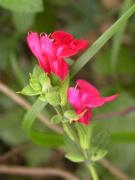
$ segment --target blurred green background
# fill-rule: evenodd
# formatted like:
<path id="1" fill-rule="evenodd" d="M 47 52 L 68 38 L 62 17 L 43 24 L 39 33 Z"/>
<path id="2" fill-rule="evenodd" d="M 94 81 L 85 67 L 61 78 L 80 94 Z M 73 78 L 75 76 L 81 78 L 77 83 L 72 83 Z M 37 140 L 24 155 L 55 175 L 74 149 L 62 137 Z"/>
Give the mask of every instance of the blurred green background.
<path id="1" fill-rule="evenodd" d="M 28 73 L 32 71 L 36 61 L 29 50 L 26 43 L 26 36 L 28 31 L 46 32 L 50 33 L 56 30 L 61 29 L 73 34 L 76 38 L 85 38 L 89 40 L 91 45 L 110 25 L 117 20 L 122 10 L 124 0 L 120 1 L 121 0 L 0 0 L 0 80 L 16 92 L 22 89 L 28 83 Z M 135 101 L 135 20 L 135 16 L 131 17 L 127 24 L 121 40 L 121 44 L 116 58 L 114 57 L 116 52 L 115 50 L 117 38 L 112 38 L 102 49 L 77 75 L 74 79 L 83 78 L 88 80 L 101 90 L 103 95 L 110 95 L 116 92 L 120 94 L 118 100 L 94 111 L 94 114 L 100 114 L 110 112 L 118 112 L 134 105 Z M 0 92 L 0 157 L 7 152 L 16 146 L 28 141 L 21 127 L 21 124 L 25 111 L 24 109 L 20 107 L 8 97 Z M 7 163 L 11 165 L 38 166 L 46 166 L 64 168 L 72 172 L 77 175 L 83 180 L 89 179 L 89 174 L 82 164 L 78 165 L 72 163 L 65 159 L 61 153 L 57 150 L 52 149 L 39 146 L 33 144 L 32 147 L 25 150 L 14 157 L 10 158 Z M 135 175 L 135 136 L 128 139 L 122 139 L 116 142 L 114 141 L 110 141 L 108 146 L 109 152 L 107 158 L 134 179 Z M 135 112 L 133 111 L 124 116 L 95 120 L 95 124 L 107 129 L 111 135 L 112 132 L 129 132 L 135 133 Z M 104 180 L 113 180 L 117 178 L 112 175 L 100 165 L 97 166 L 100 178 Z M 35 179 L 34 177 L 29 178 L 17 176 L 0 175 L 0 179 L 12 180 L 13 179 Z M 32 103 L 35 98 L 26 98 Z M 40 179 L 55 179 L 57 178 L 37 178 Z M 130 1 L 129 6 L 135 1 Z"/>

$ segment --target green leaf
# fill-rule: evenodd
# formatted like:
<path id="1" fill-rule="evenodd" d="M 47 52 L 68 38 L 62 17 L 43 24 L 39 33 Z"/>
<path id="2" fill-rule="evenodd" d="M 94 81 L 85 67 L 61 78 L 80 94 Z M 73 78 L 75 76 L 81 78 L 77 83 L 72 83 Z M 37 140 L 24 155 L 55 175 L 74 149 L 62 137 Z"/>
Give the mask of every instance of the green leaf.
<path id="1" fill-rule="evenodd" d="M 29 83 L 31 87 L 33 90 L 41 92 L 41 87 L 37 79 L 32 77 L 31 75 L 30 82 L 31 83 Z"/>
<path id="2" fill-rule="evenodd" d="M 97 53 L 110 38 L 118 31 L 119 31 L 119 27 L 129 19 L 129 17 L 133 15 L 135 11 L 135 4 L 131 6 L 132 7 L 128 9 L 114 24 L 103 34 L 98 39 L 95 43 L 86 50 L 86 52 L 81 55 L 73 65 L 71 68 L 71 76 L 73 77 L 92 57 Z"/>
<path id="3" fill-rule="evenodd" d="M 68 120 L 78 119 L 79 117 L 74 110 L 67 110 L 64 114 L 65 118 L 70 119 Z"/>
<path id="4" fill-rule="evenodd" d="M 41 73 L 39 77 L 39 81 L 42 87 L 42 92 L 44 93 L 51 87 L 51 83 L 49 78 L 47 74 L 45 73 Z"/>
<path id="5" fill-rule="evenodd" d="M 72 125 L 70 124 L 69 126 L 69 123 L 63 123 L 63 126 L 64 130 L 69 137 L 72 141 L 75 141 L 76 137 L 76 135 L 73 129 L 72 130 Z"/>
<path id="6" fill-rule="evenodd" d="M 18 12 L 24 12 L 35 13 L 43 11 L 43 1 L 41 0 L 18 0 L 20 1 L 16 0 L 12 0 L 12 3 L 11 0 L 0 0 L 0 6 L 3 6 L 1 7 L 6 8 L 13 11 Z"/>
<path id="7" fill-rule="evenodd" d="M 65 79 L 62 83 L 60 89 L 61 105 L 63 106 L 67 104 L 67 92 L 69 85 L 69 75 L 67 75 L 67 77 Z"/>
<path id="8" fill-rule="evenodd" d="M 40 101 L 41 100 L 37 100 L 30 110 L 27 112 L 24 118 L 23 123 L 23 128 L 25 132 L 29 137 L 34 142 L 40 145 L 43 145 L 47 147 L 55 147 L 62 146 L 64 144 L 63 137 L 61 135 L 53 134 L 43 133 L 37 132 L 33 130 L 32 131 L 32 126 L 39 112 L 41 112 L 46 104 L 45 103 Z"/>
<path id="9" fill-rule="evenodd" d="M 0 128 L 0 139 L 7 144 L 11 146 L 15 146 L 25 142 L 27 141 L 27 138 L 24 133 L 21 127 L 21 121 L 17 121 L 23 117 L 21 116 L 25 113 L 24 112 L 21 107 L 15 107 L 14 104 L 10 104 L 13 105 L 9 108 L 8 106 L 8 113 L 3 113 L 2 117 L 1 115 Z M 7 103 L 6 101 L 6 106 L 4 107 L 7 107 Z M 7 100 L 5 99 L 4 99 L 5 101 Z M 2 102 L 2 97 L 1 100 Z"/>
<path id="10" fill-rule="evenodd" d="M 54 115 L 51 119 L 51 123 L 56 124 L 60 123 L 62 120 L 62 116 L 60 115 Z"/>
<path id="11" fill-rule="evenodd" d="M 40 94 L 40 91 L 36 91 L 30 86 L 28 85 L 21 90 L 23 91 L 18 92 L 24 95 L 32 96 Z"/>
<path id="12" fill-rule="evenodd" d="M 76 127 L 78 134 L 80 142 L 80 144 L 83 150 L 84 149 L 88 149 L 89 148 L 90 140 L 90 128 L 85 125 L 78 123 L 74 124 L 76 125 Z"/>
<path id="13" fill-rule="evenodd" d="M 46 101 L 46 97 L 43 93 L 42 95 L 40 95 L 38 99 L 42 101 L 42 102 L 46 102 L 47 100 Z"/>
<path id="14" fill-rule="evenodd" d="M 20 33 L 24 33 L 31 28 L 34 22 L 35 16 L 35 14 L 33 13 L 28 13 L 24 12 L 26 13 L 22 12 L 24 13 L 17 12 L 13 12 L 13 21 L 18 32 Z"/>
<path id="15" fill-rule="evenodd" d="M 42 145 L 46 147 L 56 147 L 63 146 L 64 144 L 63 136 L 58 134 L 50 133 L 44 133 L 34 132 L 32 131 L 30 135 L 31 138 L 33 142 L 39 145 Z"/>
<path id="16" fill-rule="evenodd" d="M 41 73 L 43 73 L 42 69 L 37 65 L 35 65 L 35 66 L 32 73 L 35 77 L 39 77 Z"/>
<path id="17" fill-rule="evenodd" d="M 79 162 L 83 162 L 84 160 L 83 154 L 82 156 L 80 153 L 76 152 L 69 152 L 71 153 L 67 153 L 65 157 L 71 161 L 74 162 L 78 163 Z"/>
<path id="18" fill-rule="evenodd" d="M 43 102 L 39 100 L 37 100 L 33 105 L 31 109 L 25 114 L 24 119 L 22 125 L 25 132 L 25 133 L 29 136 L 32 129 L 32 126 L 35 120 L 38 113 L 42 111 L 46 104 L 46 103 Z"/>
<path id="19" fill-rule="evenodd" d="M 61 81 L 60 77 L 57 76 L 53 73 L 51 73 L 51 76 L 50 76 L 52 84 L 54 85 L 52 86 L 57 86 L 58 85 L 59 86 L 61 82 Z"/>
<path id="20" fill-rule="evenodd" d="M 60 104 L 60 97 L 58 92 L 49 92 L 47 93 L 46 94 L 46 98 L 47 102 L 53 106 L 61 105 Z"/>
<path id="21" fill-rule="evenodd" d="M 105 156 L 107 156 L 105 155 L 109 152 L 106 150 L 102 149 L 92 148 L 92 152 L 91 161 L 97 161 L 101 159 Z"/>

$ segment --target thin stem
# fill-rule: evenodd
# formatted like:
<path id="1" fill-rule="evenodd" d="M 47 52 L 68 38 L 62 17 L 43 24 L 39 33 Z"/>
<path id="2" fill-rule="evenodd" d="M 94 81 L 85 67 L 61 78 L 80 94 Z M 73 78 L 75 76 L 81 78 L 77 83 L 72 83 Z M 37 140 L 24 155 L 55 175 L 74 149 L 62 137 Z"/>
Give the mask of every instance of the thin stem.
<path id="1" fill-rule="evenodd" d="M 69 172 L 61 169 L 55 168 L 40 167 L 40 168 L 35 167 L 33 168 L 28 168 L 20 166 L 12 166 L 4 165 L 0 165 L 0 173 L 3 174 L 19 175 L 26 176 L 35 176 L 40 177 L 38 176 L 43 177 L 48 176 L 52 176 L 57 177 L 55 176 L 61 177 L 67 180 L 79 180 L 79 179 Z"/>
<path id="2" fill-rule="evenodd" d="M 89 165 L 87 166 L 90 172 L 93 179 L 94 180 L 99 180 L 95 167 L 93 165 Z"/>

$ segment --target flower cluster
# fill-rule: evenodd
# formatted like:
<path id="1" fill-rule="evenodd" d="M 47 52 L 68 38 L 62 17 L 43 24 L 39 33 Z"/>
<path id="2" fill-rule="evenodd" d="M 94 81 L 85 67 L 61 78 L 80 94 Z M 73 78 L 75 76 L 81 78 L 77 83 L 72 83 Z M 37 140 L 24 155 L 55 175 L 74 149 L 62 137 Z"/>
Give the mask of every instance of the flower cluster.
<path id="1" fill-rule="evenodd" d="M 65 58 L 70 57 L 77 54 L 78 53 L 82 50 L 88 47 L 88 41 L 83 39 L 77 40 L 79 39 L 76 39 L 70 34 L 63 31 L 56 31 L 49 35 L 48 36 L 45 32 L 38 36 L 38 33 L 34 32 L 29 32 L 27 36 L 27 42 L 29 47 L 34 55 L 38 61 L 38 63 L 42 70 L 49 76 L 53 74 L 57 76 L 63 81 L 60 82 L 63 82 L 69 74 L 70 69 L 69 66 L 65 60 Z M 107 97 L 102 97 L 99 92 L 93 85 L 88 82 L 84 80 L 78 80 L 75 87 L 68 87 L 68 90 L 64 93 L 66 93 L 66 97 L 68 101 L 68 105 L 74 110 L 76 114 L 75 118 L 70 119 L 70 122 L 74 121 L 78 121 L 86 125 L 88 125 L 90 121 L 92 114 L 92 109 L 98 107 L 102 106 L 105 103 L 112 101 L 116 99 L 117 95 L 115 95 Z"/>
<path id="2" fill-rule="evenodd" d="M 29 32 L 27 38 L 27 42 L 30 49 L 37 59 L 40 67 L 48 74 L 53 73 L 60 77 L 63 81 L 67 75 L 69 71 L 69 69 L 68 65 L 64 60 L 64 58 L 69 57 L 76 54 L 81 50 L 87 47 L 88 46 L 88 42 L 85 40 L 78 40 L 74 38 L 73 37 L 73 36 L 65 32 L 61 31 L 56 31 L 48 36 L 46 33 L 42 33 L 39 37 L 38 33 L 34 32 Z"/>
<path id="3" fill-rule="evenodd" d="M 78 80 L 76 86 L 74 87 L 70 87 L 68 91 L 68 98 L 70 103 L 74 108 L 77 114 L 82 116 L 81 117 L 80 119 L 79 117 L 79 121 L 82 123 L 87 124 L 85 125 L 89 124 L 89 122 L 91 118 L 92 113 L 91 112 L 93 108 L 99 107 L 103 105 L 103 104 L 114 100 L 115 98 L 116 100 L 117 95 L 115 95 L 107 97 L 103 97 L 101 96 L 99 91 L 91 84 L 84 80 Z"/>

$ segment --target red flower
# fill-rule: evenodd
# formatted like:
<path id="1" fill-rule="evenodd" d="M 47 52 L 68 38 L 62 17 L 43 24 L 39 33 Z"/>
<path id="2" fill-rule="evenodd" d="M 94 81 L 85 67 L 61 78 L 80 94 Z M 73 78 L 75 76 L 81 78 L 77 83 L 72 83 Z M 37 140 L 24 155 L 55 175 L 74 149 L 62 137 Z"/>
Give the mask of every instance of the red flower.
<path id="1" fill-rule="evenodd" d="M 40 37 L 37 32 L 32 32 L 28 33 L 27 40 L 28 45 L 32 52 L 35 56 L 37 59 L 40 66 L 44 71 L 48 73 L 48 74 L 53 73 L 60 77 L 63 80 L 66 76 L 68 73 L 68 66 L 66 62 L 65 62 L 63 58 L 66 57 L 68 57 L 77 54 L 80 50 L 85 48 L 88 46 L 88 42 L 85 40 L 78 40 L 74 38 L 73 37 L 73 36 L 63 31 L 57 31 L 48 36 L 46 33 L 43 33 Z"/>
<path id="2" fill-rule="evenodd" d="M 56 51 L 53 45 L 53 40 L 46 35 L 45 33 L 40 36 L 35 32 L 29 32 L 27 36 L 27 41 L 28 45 L 32 52 L 35 56 L 37 59 L 40 66 L 44 71 L 48 73 L 48 74 L 53 73 L 60 77 L 63 81 L 66 76 L 67 76 L 68 72 L 68 64 L 60 57 L 56 55 Z"/>
<path id="3" fill-rule="evenodd" d="M 114 100 L 119 95 L 115 95 L 107 97 L 103 97 L 101 96 L 99 91 L 92 85 L 86 81 L 84 80 L 79 80 L 77 81 L 77 85 L 74 89 L 74 87 L 70 87 L 68 90 L 68 98 L 69 102 L 74 108 L 77 114 L 82 118 L 78 119 L 81 123 L 88 125 L 90 121 L 91 117 L 91 112 L 92 108 L 94 108 L 102 106 L 104 103 L 109 102 Z"/>
<path id="4" fill-rule="evenodd" d="M 78 40 L 76 39 L 70 34 L 66 32 L 62 31 L 55 31 L 55 32 L 51 34 L 52 39 L 54 39 L 54 43 L 53 44 L 57 52 L 57 55 L 61 57 L 68 57 L 72 56 L 76 54 L 81 50 L 82 50 L 88 47 L 88 41 L 83 39 Z"/>

